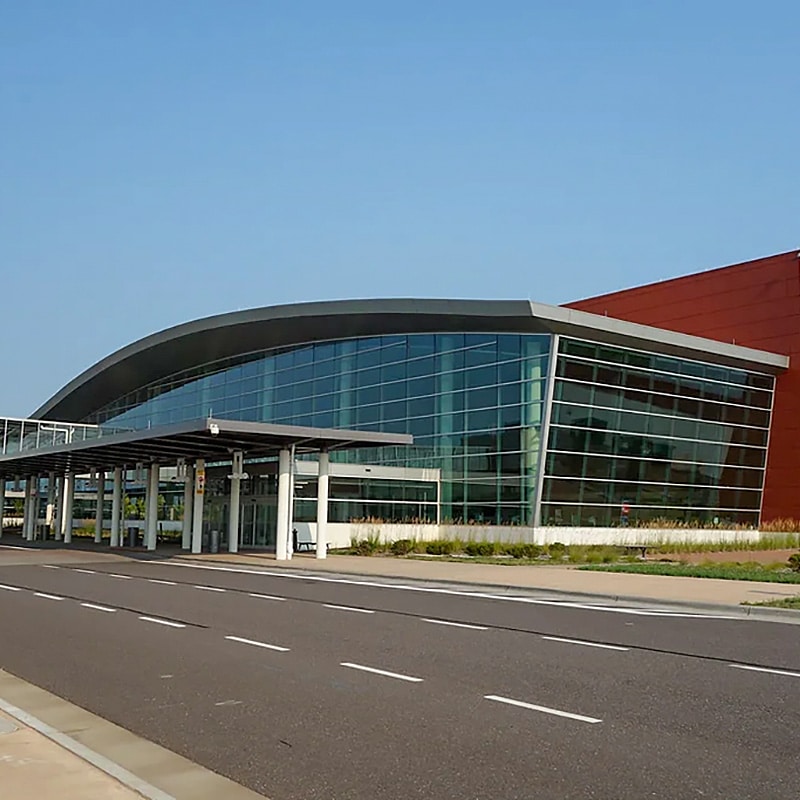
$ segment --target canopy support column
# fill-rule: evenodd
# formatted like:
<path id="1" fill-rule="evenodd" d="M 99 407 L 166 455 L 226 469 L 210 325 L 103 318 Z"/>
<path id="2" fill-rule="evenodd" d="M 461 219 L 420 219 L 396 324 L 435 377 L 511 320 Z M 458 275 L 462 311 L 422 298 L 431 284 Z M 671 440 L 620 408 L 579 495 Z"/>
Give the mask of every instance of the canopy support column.
<path id="1" fill-rule="evenodd" d="M 153 461 L 148 470 L 147 491 L 146 495 L 145 532 L 145 546 L 148 551 L 155 551 L 157 543 L 157 527 L 160 468 L 158 464 Z"/>
<path id="2" fill-rule="evenodd" d="M 316 544 L 316 559 L 325 559 L 327 555 L 327 536 L 330 458 L 327 450 L 320 451 L 318 466 L 317 521 Z"/>
<path id="3" fill-rule="evenodd" d="M 115 467 L 113 472 L 114 478 L 112 501 L 110 547 L 117 548 L 120 546 L 120 536 L 123 488 L 123 472 L 121 467 Z"/>
<path id="4" fill-rule="evenodd" d="M 63 499 L 61 514 L 61 525 L 64 543 L 69 545 L 72 541 L 73 523 L 74 487 L 74 473 L 68 471 L 64 476 Z"/>
<path id="5" fill-rule="evenodd" d="M 102 538 L 104 515 L 105 483 L 105 472 L 101 469 L 97 474 L 97 485 L 96 508 L 94 543 L 102 543 Z"/>
<path id="6" fill-rule="evenodd" d="M 288 448 L 282 448 L 279 453 L 278 470 L 277 526 L 276 535 L 276 560 L 287 560 L 289 557 L 288 553 L 291 516 L 290 504 L 291 484 L 290 462 L 291 456 Z"/>
<path id="7" fill-rule="evenodd" d="M 181 546 L 182 550 L 190 550 L 192 538 L 192 526 L 194 499 L 194 486 L 195 478 L 193 465 L 185 464 L 184 489 L 183 506 L 182 537 Z"/>
<path id="8" fill-rule="evenodd" d="M 195 465 L 194 497 L 192 519 L 191 553 L 198 554 L 202 552 L 203 515 L 205 484 L 205 463 L 204 459 L 197 459 Z"/>

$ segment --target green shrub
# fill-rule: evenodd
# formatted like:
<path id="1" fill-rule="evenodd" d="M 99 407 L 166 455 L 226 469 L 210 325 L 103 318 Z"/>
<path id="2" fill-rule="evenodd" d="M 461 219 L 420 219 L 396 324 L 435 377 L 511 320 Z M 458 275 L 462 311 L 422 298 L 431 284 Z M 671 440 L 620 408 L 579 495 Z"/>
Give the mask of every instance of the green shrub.
<path id="1" fill-rule="evenodd" d="M 470 556 L 479 556 L 486 557 L 493 556 L 497 553 L 498 547 L 495 542 L 481 541 L 483 542 L 470 542 L 465 545 L 464 550 L 465 553 Z"/>
<path id="2" fill-rule="evenodd" d="M 447 540 L 435 540 L 426 543 L 425 552 L 431 555 L 449 555 L 453 553 L 455 549 L 454 542 Z"/>
<path id="3" fill-rule="evenodd" d="M 788 563 L 789 567 L 792 571 L 800 573 L 800 552 L 790 556 L 788 559 Z"/>
<path id="4" fill-rule="evenodd" d="M 504 545 L 502 549 L 504 553 L 518 559 L 536 559 L 542 552 L 542 548 L 537 545 L 529 543 L 515 543 Z"/>
<path id="5" fill-rule="evenodd" d="M 562 559 L 565 554 L 567 550 L 566 545 L 560 542 L 553 542 L 547 546 L 547 551 L 550 557 L 554 559 Z"/>
<path id="6" fill-rule="evenodd" d="M 367 556 L 371 556 L 378 552 L 384 551 L 386 547 L 381 541 L 380 535 L 374 534 L 369 534 L 365 539 L 357 540 L 351 536 L 351 553 L 355 555 Z"/>
<path id="7" fill-rule="evenodd" d="M 405 555 L 412 552 L 416 549 L 416 542 L 410 539 L 400 539 L 393 542 L 390 547 L 392 554 L 397 555 Z"/>

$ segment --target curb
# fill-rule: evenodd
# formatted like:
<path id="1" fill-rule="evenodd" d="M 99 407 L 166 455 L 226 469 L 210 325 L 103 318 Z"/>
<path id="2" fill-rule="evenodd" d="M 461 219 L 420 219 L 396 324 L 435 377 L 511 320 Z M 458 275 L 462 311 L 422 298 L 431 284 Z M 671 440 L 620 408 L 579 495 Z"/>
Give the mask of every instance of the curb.
<path id="1" fill-rule="evenodd" d="M 127 788 L 148 800 L 177 800 L 174 796 L 166 793 L 122 767 L 118 764 L 56 729 L 34 716 L 0 698 L 0 709 L 19 722 L 72 753 L 114 779 Z"/>
<path id="2" fill-rule="evenodd" d="M 198 560 L 182 555 L 177 559 L 198 564 L 209 563 L 264 569 L 285 570 L 291 574 L 303 574 L 315 577 L 341 577 L 368 579 L 373 578 L 419 584 L 433 584 L 444 587 L 451 586 L 459 588 L 470 587 L 478 591 L 484 589 L 496 592 L 500 590 L 509 594 L 524 594 L 543 593 L 560 596 L 567 600 L 586 601 L 590 600 L 607 604 L 624 605 L 633 603 L 670 609 L 712 611 L 730 616 L 742 617 L 765 621 L 800 624 L 800 610 L 738 604 L 734 605 L 676 599 L 670 600 L 634 595 L 615 595 L 539 587 L 527 587 L 502 583 L 482 583 L 453 579 L 442 580 L 407 577 L 387 574 L 354 572 L 343 570 L 333 572 L 312 570 L 301 567 L 276 567 L 272 565 L 242 564 L 223 558 L 205 558 Z"/>

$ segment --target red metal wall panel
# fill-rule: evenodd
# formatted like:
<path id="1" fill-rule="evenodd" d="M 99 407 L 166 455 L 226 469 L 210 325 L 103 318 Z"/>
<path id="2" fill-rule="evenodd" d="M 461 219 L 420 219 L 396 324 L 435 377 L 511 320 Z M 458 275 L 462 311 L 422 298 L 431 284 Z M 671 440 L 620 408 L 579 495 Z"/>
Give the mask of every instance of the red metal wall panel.
<path id="1" fill-rule="evenodd" d="M 572 308 L 713 339 L 788 355 L 791 360 L 790 369 L 777 378 L 762 514 L 763 521 L 784 517 L 800 518 L 800 262 L 797 251 L 782 254 L 588 299 L 568 304 Z"/>

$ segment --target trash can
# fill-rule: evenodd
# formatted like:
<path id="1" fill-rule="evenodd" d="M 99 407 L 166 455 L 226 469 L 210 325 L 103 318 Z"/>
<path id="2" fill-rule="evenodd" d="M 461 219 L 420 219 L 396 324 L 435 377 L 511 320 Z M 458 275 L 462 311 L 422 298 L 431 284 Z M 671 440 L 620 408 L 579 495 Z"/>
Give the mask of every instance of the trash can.
<path id="1" fill-rule="evenodd" d="M 138 527 L 132 526 L 128 526 L 127 531 L 128 547 L 134 548 L 138 546 L 139 542 L 139 531 Z"/>
<path id="2" fill-rule="evenodd" d="M 217 530 L 212 530 L 210 538 L 210 552 L 214 554 L 219 553 L 220 536 L 220 532 Z"/>

